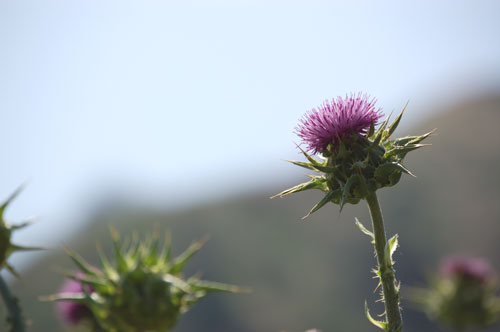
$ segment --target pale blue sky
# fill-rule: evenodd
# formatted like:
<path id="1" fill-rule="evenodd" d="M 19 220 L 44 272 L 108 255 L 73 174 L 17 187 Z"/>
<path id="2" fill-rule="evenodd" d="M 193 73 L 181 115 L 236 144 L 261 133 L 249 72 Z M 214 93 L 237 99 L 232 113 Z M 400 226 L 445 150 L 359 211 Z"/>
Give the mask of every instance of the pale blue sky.
<path id="1" fill-rule="evenodd" d="M 40 223 L 16 235 L 17 242 L 56 246 L 65 235 L 75 231 L 85 217 L 85 210 L 104 195 L 109 187 L 153 204 L 175 207 L 191 196 L 196 201 L 257 188 L 264 181 L 284 179 L 293 171 L 279 159 L 295 157 L 293 128 L 303 113 L 328 98 L 352 91 L 364 91 L 377 98 L 386 111 L 398 110 L 410 99 L 404 128 L 428 116 L 434 105 L 500 88 L 500 1 L 422 1 L 404 4 L 400 1 L 347 1 L 343 4 L 330 1 L 84 1 L 18 0 L 0 2 L 0 145 L 2 152 L 0 198 L 6 197 L 22 182 L 29 181 L 28 187 L 8 212 L 9 219 L 16 222 L 35 214 L 41 216 Z"/>

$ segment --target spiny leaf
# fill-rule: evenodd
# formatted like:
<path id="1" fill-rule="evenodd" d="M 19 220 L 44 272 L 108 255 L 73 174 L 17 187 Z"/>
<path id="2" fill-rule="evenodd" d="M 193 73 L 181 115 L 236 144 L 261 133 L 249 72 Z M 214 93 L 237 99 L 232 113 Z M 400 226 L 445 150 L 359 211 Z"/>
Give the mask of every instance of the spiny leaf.
<path id="1" fill-rule="evenodd" d="M 333 167 L 322 165 L 318 163 L 317 164 L 313 164 L 305 162 L 288 160 L 284 160 L 298 166 L 314 171 L 319 172 L 331 173 L 335 171 L 335 168 Z"/>
<path id="2" fill-rule="evenodd" d="M 398 126 L 405 110 L 408 105 L 409 102 L 407 102 L 403 109 L 391 125 L 389 125 L 388 129 L 385 135 L 384 136 L 384 141 L 388 139 L 394 132 Z"/>
<path id="3" fill-rule="evenodd" d="M 9 196 L 5 202 L 0 205 L 0 222 L 3 222 L 3 214 L 7 206 L 21 193 L 25 186 L 25 184 L 22 184 Z"/>
<path id="4" fill-rule="evenodd" d="M 365 313 L 367 318 L 372 324 L 381 329 L 385 331 L 387 331 L 387 323 L 385 322 L 379 321 L 374 319 L 371 315 L 368 308 L 367 302 L 365 300 Z"/>
<path id="5" fill-rule="evenodd" d="M 356 225 L 362 232 L 370 237 L 371 237 L 373 243 L 375 239 L 373 232 L 372 232 L 365 227 L 358 219 L 358 218 L 355 217 L 355 223 Z"/>
<path id="6" fill-rule="evenodd" d="M 203 246 L 208 240 L 208 236 L 205 236 L 204 238 L 199 241 L 192 243 L 181 255 L 176 258 L 170 270 L 170 274 L 176 275 L 180 273 L 184 268 L 186 264 L 194 254 L 196 254 Z"/>
<path id="7" fill-rule="evenodd" d="M 321 166 L 321 165 L 318 161 L 313 158 L 308 154 L 297 144 L 296 145 L 297 147 L 303 154 L 310 163 L 316 166 Z"/>
<path id="8" fill-rule="evenodd" d="M 127 271 L 128 269 L 128 265 L 124 255 L 120 246 L 120 236 L 118 232 L 114 227 L 110 225 L 109 227 L 114 249 L 116 264 L 116 266 L 118 273 L 123 273 Z"/>
<path id="9" fill-rule="evenodd" d="M 348 197 L 352 184 L 359 180 L 359 176 L 358 174 L 354 174 L 347 180 L 345 185 L 343 189 L 341 200 L 339 204 L 340 206 L 340 210 L 341 212 L 343 208 Z"/>
<path id="10" fill-rule="evenodd" d="M 11 230 L 16 230 L 24 228 L 31 225 L 37 221 L 34 219 L 31 220 L 29 220 L 22 223 L 21 224 L 13 225 L 10 226 Z"/>
<path id="11" fill-rule="evenodd" d="M 367 137 L 371 137 L 374 133 L 375 129 L 375 124 L 373 120 L 370 125 L 370 127 L 367 133 Z"/>
<path id="12" fill-rule="evenodd" d="M 86 295 L 82 293 L 77 293 L 63 292 L 65 293 L 61 293 L 53 295 L 46 296 L 42 296 L 38 298 L 39 300 L 44 302 L 61 301 L 70 301 L 83 303 L 87 301 L 87 299 L 88 299 Z"/>
<path id="13" fill-rule="evenodd" d="M 199 291 L 199 290 L 207 292 L 222 292 L 243 293 L 248 293 L 252 291 L 248 288 L 242 287 L 221 283 L 208 281 L 194 280 L 188 283 L 194 291 Z"/>
<path id="14" fill-rule="evenodd" d="M 171 274 L 168 274 L 163 277 L 163 281 L 170 284 L 186 293 L 191 293 L 192 291 L 190 285 L 183 280 Z"/>
<path id="15" fill-rule="evenodd" d="M 408 142 L 408 143 L 412 144 L 416 144 L 419 143 L 425 139 L 433 134 L 438 129 L 434 129 L 429 132 L 419 136 L 414 137 L 413 139 Z"/>
<path id="16" fill-rule="evenodd" d="M 13 244 L 10 245 L 12 251 L 31 251 L 42 250 L 46 250 L 46 248 L 38 247 L 29 247 L 21 246 Z"/>
<path id="17" fill-rule="evenodd" d="M 375 171 L 375 176 L 377 177 L 382 176 L 386 176 L 390 171 L 397 170 L 407 174 L 414 177 L 417 177 L 401 164 L 397 162 L 388 162 L 379 166 Z"/>
<path id="18" fill-rule="evenodd" d="M 407 144 L 403 146 L 394 146 L 384 154 L 384 158 L 388 158 L 394 155 L 398 155 L 401 159 L 405 157 L 408 152 L 415 150 L 422 147 L 428 146 L 431 144 Z"/>
<path id="19" fill-rule="evenodd" d="M 73 251 L 68 247 L 64 246 L 64 249 L 68 255 L 78 267 L 81 271 L 89 275 L 96 276 L 97 274 L 95 270 L 80 256 L 75 252 Z"/>
<path id="20" fill-rule="evenodd" d="M 437 129 L 433 129 L 433 130 L 429 132 L 419 136 L 409 136 L 398 138 L 393 141 L 392 141 L 394 146 L 403 146 L 407 144 L 416 144 L 420 142 L 433 134 L 436 130 Z"/>
<path id="21" fill-rule="evenodd" d="M 388 116 L 385 121 L 381 124 L 380 125 L 376 132 L 374 133 L 373 138 L 372 144 L 370 146 L 368 150 L 370 150 L 372 149 L 379 144 L 382 138 L 386 127 L 390 118 L 390 116 Z"/>
<path id="22" fill-rule="evenodd" d="M 307 215 L 302 218 L 303 219 L 305 219 L 318 210 L 331 200 L 338 192 L 338 190 L 334 190 L 336 191 L 330 191 L 326 193 L 326 194 L 321 201 L 314 206 Z"/>
<path id="23" fill-rule="evenodd" d="M 297 185 L 271 197 L 271 199 L 277 197 L 281 197 L 294 193 L 311 189 L 318 189 L 323 190 L 321 191 L 327 190 L 326 182 L 326 178 L 322 177 L 313 177 L 310 181 Z"/>
<path id="24" fill-rule="evenodd" d="M 91 276 L 83 276 L 78 274 L 73 271 L 67 271 L 63 274 L 68 278 L 74 280 L 82 284 L 85 284 L 94 287 L 94 288 L 110 290 L 111 286 L 104 281 L 103 282 L 100 278 L 96 278 Z"/>
<path id="25" fill-rule="evenodd" d="M 112 282 L 114 282 L 118 281 L 119 277 L 119 276 L 115 269 L 112 267 L 107 258 L 103 252 L 100 244 L 98 242 L 96 245 L 99 259 L 101 265 L 104 273 Z"/>
<path id="26" fill-rule="evenodd" d="M 395 263 L 393 262 L 392 257 L 398 246 L 398 234 L 397 234 L 390 238 L 386 244 L 385 251 L 384 255 L 385 255 L 384 259 L 387 266 L 391 266 Z"/>
<path id="27" fill-rule="evenodd" d="M 15 276 L 16 278 L 21 279 L 21 277 L 19 273 L 14 269 L 14 267 L 7 262 L 4 262 L 5 266 L 11 274 Z"/>

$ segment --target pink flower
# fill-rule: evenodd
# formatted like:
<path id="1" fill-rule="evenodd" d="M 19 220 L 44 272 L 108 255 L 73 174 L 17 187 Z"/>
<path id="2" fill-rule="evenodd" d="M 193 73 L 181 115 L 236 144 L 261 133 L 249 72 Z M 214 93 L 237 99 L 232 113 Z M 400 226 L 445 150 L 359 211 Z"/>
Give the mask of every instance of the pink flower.
<path id="1" fill-rule="evenodd" d="M 336 100 L 326 101 L 316 109 L 313 109 L 304 115 L 299 124 L 295 129 L 298 136 L 302 138 L 302 142 L 307 145 L 307 149 L 315 153 L 320 153 L 324 152 L 330 143 L 335 144 L 339 138 L 347 137 L 353 135 L 364 135 L 371 125 L 376 125 L 378 120 L 383 116 L 381 109 L 375 109 L 375 99 L 370 100 L 368 95 L 360 93 L 356 94 L 351 93 L 351 95 L 346 95 L 345 99 L 339 96 Z"/>
<path id="2" fill-rule="evenodd" d="M 75 325 L 84 319 L 93 317 L 91 310 L 85 305 L 81 303 L 74 301 L 60 301 L 56 303 L 57 307 L 57 310 L 61 316 L 70 324 Z M 70 279 L 66 279 L 66 280 L 61 288 L 61 293 L 83 293 L 83 289 L 81 283 L 75 280 Z M 89 286 L 89 291 L 94 291 Z"/>
<path id="3" fill-rule="evenodd" d="M 442 263 L 441 267 L 441 271 L 442 275 L 449 278 L 456 277 L 463 277 L 472 279 L 478 281 L 482 283 L 486 282 L 491 276 L 491 270 L 490 266 L 486 260 L 482 258 L 472 257 L 452 257 L 447 259 Z"/>

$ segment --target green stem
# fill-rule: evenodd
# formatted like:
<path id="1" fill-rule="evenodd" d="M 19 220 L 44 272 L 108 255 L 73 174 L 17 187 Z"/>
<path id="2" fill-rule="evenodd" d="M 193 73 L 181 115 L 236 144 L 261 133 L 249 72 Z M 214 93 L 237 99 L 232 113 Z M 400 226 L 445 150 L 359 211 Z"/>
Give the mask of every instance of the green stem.
<path id="1" fill-rule="evenodd" d="M 10 292 L 8 286 L 0 274 L 0 292 L 8 311 L 8 320 L 12 326 L 10 332 L 22 332 L 26 331 L 24 320 L 19 306 L 18 301 Z"/>
<path id="2" fill-rule="evenodd" d="M 402 329 L 402 319 L 399 304 L 399 292 L 396 287 L 395 280 L 395 271 L 390 263 L 386 263 L 390 260 L 384 259 L 385 255 L 385 249 L 387 241 L 384 226 L 383 218 L 380 206 L 375 192 L 371 192 L 366 198 L 370 212 L 372 220 L 373 229 L 375 244 L 374 244 L 378 262 L 378 266 L 380 273 L 380 279 L 382 287 L 386 314 L 387 332 L 400 332 Z"/>

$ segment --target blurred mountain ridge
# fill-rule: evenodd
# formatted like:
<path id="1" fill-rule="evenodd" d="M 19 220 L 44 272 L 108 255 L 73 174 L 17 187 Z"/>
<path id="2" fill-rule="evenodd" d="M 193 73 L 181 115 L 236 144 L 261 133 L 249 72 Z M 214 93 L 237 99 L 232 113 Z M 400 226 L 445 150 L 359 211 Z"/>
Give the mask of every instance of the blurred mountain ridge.
<path id="1" fill-rule="evenodd" d="M 188 267 L 189 274 L 202 270 L 204 279 L 249 286 L 255 291 L 249 295 L 220 294 L 205 299 L 184 316 L 175 332 L 264 332 L 281 331 L 296 332 L 315 327 L 325 332 L 344 331 L 377 331 L 365 320 L 363 305 L 366 298 L 373 313 L 382 313 L 382 306 L 373 303 L 378 297 L 373 293 L 376 283 L 371 277 L 370 269 L 375 265 L 372 248 L 367 237 L 354 226 L 354 215 L 368 226 L 370 221 L 366 205 L 346 206 L 341 215 L 337 206 L 330 204 L 304 221 L 300 220 L 322 196 L 320 192 L 306 192 L 271 201 L 268 197 L 307 178 L 292 178 L 290 183 L 270 186 L 260 194 L 242 195 L 213 204 L 208 204 L 174 212 L 133 208 L 119 204 L 101 205 L 87 225 L 65 244 L 93 263 L 97 265 L 96 240 L 110 250 L 109 224 L 114 225 L 125 237 L 137 229 L 140 233 L 151 232 L 157 223 L 162 231 L 172 231 L 174 252 L 180 252 L 193 241 L 209 233 L 211 239 Z M 455 105 L 407 132 L 396 132 L 395 136 L 418 135 L 437 127 L 436 135 L 427 141 L 433 145 L 409 155 L 405 164 L 418 178 L 404 177 L 396 187 L 379 191 L 379 196 L 384 214 L 388 235 L 399 233 L 401 246 L 395 255 L 397 276 L 404 286 L 422 286 L 425 282 L 426 273 L 435 268 L 443 256 L 460 253 L 484 256 L 500 269 L 500 249 L 500 137 L 498 128 L 500 123 L 500 93 Z M 57 319 L 53 304 L 38 302 L 38 296 L 55 293 L 63 280 L 56 268 L 74 268 L 61 249 L 48 251 L 24 273 L 22 279 L 15 283 L 14 292 L 19 295 L 26 314 L 31 320 L 31 331 L 71 331 Z M 447 331 L 428 321 L 425 316 L 404 303 L 405 331 Z"/>

